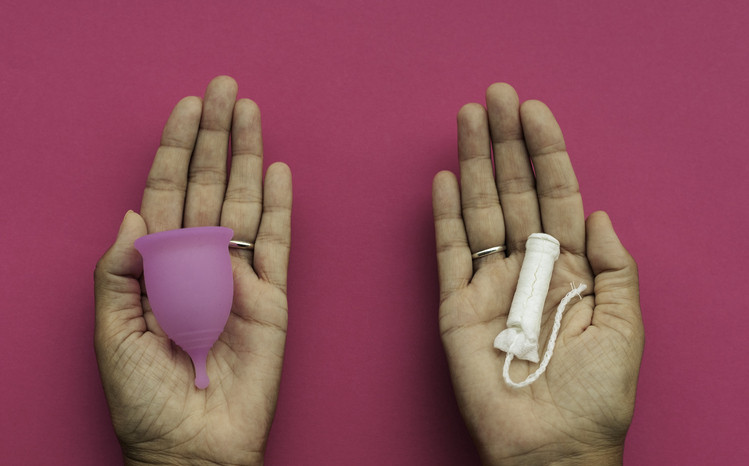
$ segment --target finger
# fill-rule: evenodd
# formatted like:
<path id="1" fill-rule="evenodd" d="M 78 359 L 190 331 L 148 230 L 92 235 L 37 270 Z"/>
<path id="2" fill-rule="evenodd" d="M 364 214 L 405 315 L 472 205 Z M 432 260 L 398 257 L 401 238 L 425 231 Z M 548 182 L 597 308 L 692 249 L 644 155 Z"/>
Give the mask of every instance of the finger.
<path id="1" fill-rule="evenodd" d="M 212 80 L 206 89 L 200 126 L 189 171 L 183 226 L 187 227 L 219 224 L 226 185 L 226 171 L 228 144 L 233 112 L 237 91 L 237 84 L 231 77 L 221 76 Z"/>
<path id="2" fill-rule="evenodd" d="M 255 103 L 247 99 L 242 99 L 235 104 L 232 128 L 232 152 L 230 176 L 223 204 L 221 216 L 221 225 L 232 228 L 234 232 L 234 239 L 251 242 L 255 241 L 263 207 L 262 178 L 263 152 L 260 113 L 259 109 Z M 237 250 L 238 254 L 246 254 L 251 258 L 251 251 Z"/>
<path id="3" fill-rule="evenodd" d="M 143 269 L 141 256 L 134 247 L 134 241 L 147 233 L 146 225 L 142 217 L 129 210 L 123 220 L 115 242 L 99 261 L 95 271 L 96 339 L 97 347 L 105 344 L 106 340 L 115 336 L 121 340 L 134 331 L 146 331 L 145 322 L 142 318 L 140 277 Z"/>
<path id="4" fill-rule="evenodd" d="M 473 273 L 473 267 L 461 211 L 460 193 L 457 181 L 453 173 L 446 171 L 442 171 L 435 176 L 432 191 L 438 268 L 441 298 L 441 302 L 454 292 L 468 285 Z"/>
<path id="5" fill-rule="evenodd" d="M 254 251 L 254 268 L 260 278 L 274 285 L 285 293 L 290 247 L 291 233 L 292 184 L 290 168 L 282 163 L 275 163 L 268 168 L 265 179 L 263 198 L 263 209 Z"/>
<path id="6" fill-rule="evenodd" d="M 491 142 L 486 111 L 480 104 L 467 104 L 458 112 L 458 147 L 460 167 L 460 182 L 462 209 L 462 214 L 469 244 L 472 252 L 476 252 L 495 246 L 504 245 L 504 222 L 497 192 L 491 157 Z M 480 261 L 496 260 L 497 257 L 504 257 L 504 254 L 493 254 Z"/>
<path id="7" fill-rule="evenodd" d="M 638 273 L 636 263 L 618 239 L 608 215 L 604 212 L 596 212 L 590 215 L 586 223 L 587 233 L 587 255 L 595 277 L 594 291 L 595 295 L 595 308 L 593 318 L 593 325 L 599 325 L 604 324 L 612 326 L 620 326 L 622 322 L 627 322 L 631 328 L 636 329 L 641 326 L 639 299 Z"/>
<path id="8" fill-rule="evenodd" d="M 163 130 L 161 141 L 148 176 L 142 200 L 141 213 L 150 233 L 179 228 L 182 226 L 182 221 L 188 170 L 197 135 L 202 109 L 202 101 L 196 97 L 186 97 L 175 106 Z"/>
<path id="9" fill-rule="evenodd" d="M 489 87 L 486 94 L 487 107 L 495 164 L 500 204 L 503 212 L 508 252 L 524 251 L 526 241 L 529 235 L 541 231 L 541 221 L 535 186 L 535 179 L 526 148 L 520 117 L 520 107 L 518 95 L 509 84 L 497 83 Z"/>
<path id="10" fill-rule="evenodd" d="M 558 239 L 563 250 L 578 254 L 585 254 L 585 226 L 583 206 L 578 184 L 566 148 L 561 130 L 550 110 L 543 103 L 536 101 L 529 101 L 522 104 L 520 112 L 526 143 L 536 174 L 536 188 L 539 201 L 543 231 Z"/>

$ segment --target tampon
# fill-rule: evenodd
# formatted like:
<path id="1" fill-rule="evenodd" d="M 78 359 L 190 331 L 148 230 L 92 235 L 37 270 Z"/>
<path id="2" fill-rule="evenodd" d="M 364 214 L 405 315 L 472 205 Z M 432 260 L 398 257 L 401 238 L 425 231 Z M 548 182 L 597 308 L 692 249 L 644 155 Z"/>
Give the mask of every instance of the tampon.
<path id="1" fill-rule="evenodd" d="M 537 363 L 539 359 L 539 337 L 541 320 L 543 309 L 555 262 L 559 258 L 560 248 L 560 242 L 548 234 L 535 233 L 530 235 L 526 243 L 526 250 L 519 277 L 506 325 L 507 329 L 501 332 L 494 341 L 494 347 L 508 353 L 512 353 L 515 357 Z"/>

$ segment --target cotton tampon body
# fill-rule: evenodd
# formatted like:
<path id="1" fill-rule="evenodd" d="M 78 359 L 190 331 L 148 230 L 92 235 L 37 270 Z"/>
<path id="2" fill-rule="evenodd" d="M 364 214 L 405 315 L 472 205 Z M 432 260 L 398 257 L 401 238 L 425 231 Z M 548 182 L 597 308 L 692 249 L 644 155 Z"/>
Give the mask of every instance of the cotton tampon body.
<path id="1" fill-rule="evenodd" d="M 539 337 L 542 313 L 555 262 L 559 258 L 560 248 L 560 242 L 548 234 L 535 233 L 530 235 L 526 243 L 526 249 L 516 289 L 511 306 L 507 322 L 507 329 L 501 332 L 494 341 L 494 347 L 516 356 L 514 357 L 538 363 Z"/>
<path id="2" fill-rule="evenodd" d="M 507 322 L 507 329 L 503 331 L 495 338 L 494 347 L 507 352 L 502 373 L 506 384 L 514 388 L 523 388 L 533 383 L 545 372 L 553 353 L 557 336 L 561 326 L 561 319 L 567 305 L 574 296 L 582 297 L 581 293 L 587 288 L 585 284 L 571 285 L 572 290 L 566 294 L 558 306 L 544 357 L 536 371 L 520 382 L 512 381 L 509 374 L 509 368 L 514 356 L 533 362 L 539 362 L 538 354 L 540 326 L 543 309 L 555 262 L 559 258 L 560 247 L 559 242 L 548 234 L 531 234 L 526 243 L 526 252 Z"/>

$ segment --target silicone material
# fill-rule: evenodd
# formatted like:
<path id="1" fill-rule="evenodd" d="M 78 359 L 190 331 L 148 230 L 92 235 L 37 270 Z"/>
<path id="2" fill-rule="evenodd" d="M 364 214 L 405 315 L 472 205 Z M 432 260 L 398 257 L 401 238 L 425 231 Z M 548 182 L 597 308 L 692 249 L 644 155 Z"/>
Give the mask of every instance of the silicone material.
<path id="1" fill-rule="evenodd" d="M 172 340 L 190 355 L 195 369 L 195 385 L 200 389 L 206 388 L 210 382 L 206 372 L 206 360 L 208 352 L 223 330 L 231 310 L 233 294 L 233 277 L 228 245 L 233 233 L 231 229 L 223 227 L 194 227 L 160 232 L 141 237 L 134 242 L 143 259 L 145 285 L 150 304 L 159 325 Z"/>

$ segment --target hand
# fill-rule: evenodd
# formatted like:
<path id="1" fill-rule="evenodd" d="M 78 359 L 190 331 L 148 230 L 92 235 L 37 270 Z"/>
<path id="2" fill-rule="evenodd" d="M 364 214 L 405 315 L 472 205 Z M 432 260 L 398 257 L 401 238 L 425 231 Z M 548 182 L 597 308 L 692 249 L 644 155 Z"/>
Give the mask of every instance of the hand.
<path id="1" fill-rule="evenodd" d="M 644 338 L 639 305 L 636 264 L 618 240 L 607 214 L 598 211 L 585 220 L 580 193 L 559 126 L 547 106 L 534 100 L 520 105 L 515 90 L 505 84 L 494 84 L 487 90 L 487 109 L 477 104 L 466 105 L 458 114 L 460 188 L 452 172 L 439 172 L 433 183 L 433 201 L 441 294 L 440 328 L 459 407 L 486 464 L 545 464 L 555 462 L 602 464 L 620 463 L 625 435 L 631 420 Z M 542 319 L 540 356 L 549 337 L 557 304 L 570 289 L 570 283 L 589 285 L 582 300 L 575 298 L 565 312 L 553 357 L 545 373 L 534 384 L 520 390 L 508 387 L 501 376 L 505 354 L 493 348 L 493 339 L 504 329 L 521 266 L 526 238 L 533 232 L 546 232 L 561 241 L 561 255 L 556 263 Z M 516 358 L 511 362 L 510 375 L 515 382 L 523 381 L 538 365 Z M 507 251 L 472 261 L 470 253 L 506 243 Z M 492 149 L 497 173 L 492 167 Z"/>
<path id="2" fill-rule="evenodd" d="M 103 384 L 114 426 L 128 464 L 262 464 L 264 449 L 276 406 L 287 324 L 286 280 L 290 238 L 291 176 L 287 165 L 277 163 L 268 168 L 263 186 L 260 113 L 254 102 L 244 99 L 236 101 L 237 85 L 230 77 L 217 77 L 208 85 L 204 100 L 189 96 L 177 104 L 168 120 L 146 184 L 140 215 L 128 211 L 115 243 L 99 261 L 95 275 L 96 303 L 95 347 Z M 253 251 L 231 249 L 234 284 L 233 305 L 225 329 L 208 354 L 207 368 L 211 383 L 205 391 L 193 385 L 193 366 L 188 355 L 168 339 L 156 321 L 141 287 L 142 261 L 132 242 L 145 234 L 171 229 L 219 224 L 234 229 L 234 239 L 256 243 Z M 231 134 L 231 174 L 227 182 L 227 148 Z"/>

